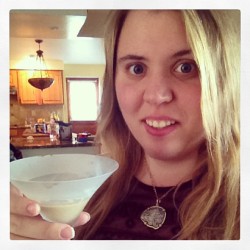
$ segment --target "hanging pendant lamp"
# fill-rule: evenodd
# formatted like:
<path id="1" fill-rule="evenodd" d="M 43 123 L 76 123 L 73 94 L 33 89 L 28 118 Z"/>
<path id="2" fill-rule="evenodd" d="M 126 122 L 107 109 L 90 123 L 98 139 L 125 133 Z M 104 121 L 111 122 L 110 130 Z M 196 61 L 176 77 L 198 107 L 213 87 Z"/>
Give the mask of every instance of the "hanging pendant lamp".
<path id="1" fill-rule="evenodd" d="M 40 44 L 44 41 L 40 39 L 36 39 L 35 42 L 38 43 L 39 46 L 39 50 L 36 51 L 37 55 L 36 59 L 40 66 L 40 68 L 39 69 L 35 69 L 35 71 L 32 78 L 28 79 L 28 82 L 34 87 L 43 91 L 45 89 L 51 86 L 51 85 L 54 81 L 54 79 L 50 77 L 49 76 L 46 66 L 45 61 L 43 56 L 43 52 L 44 51 L 40 50 Z"/>

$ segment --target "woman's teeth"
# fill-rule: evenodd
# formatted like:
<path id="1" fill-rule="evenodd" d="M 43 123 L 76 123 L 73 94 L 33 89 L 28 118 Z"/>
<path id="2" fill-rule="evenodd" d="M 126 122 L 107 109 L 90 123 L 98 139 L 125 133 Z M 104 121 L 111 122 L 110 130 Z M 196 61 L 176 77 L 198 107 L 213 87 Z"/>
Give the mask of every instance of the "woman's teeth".
<path id="1" fill-rule="evenodd" d="M 165 121 L 165 120 L 156 121 L 158 120 L 146 120 L 146 124 L 150 126 L 150 127 L 157 128 L 162 128 L 175 124 L 175 121 L 169 120 Z"/>

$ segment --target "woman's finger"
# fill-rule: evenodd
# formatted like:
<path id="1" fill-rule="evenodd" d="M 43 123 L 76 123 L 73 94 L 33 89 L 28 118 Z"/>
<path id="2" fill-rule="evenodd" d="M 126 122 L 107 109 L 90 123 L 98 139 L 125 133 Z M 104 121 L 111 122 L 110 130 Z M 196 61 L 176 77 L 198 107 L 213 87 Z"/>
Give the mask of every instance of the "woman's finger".
<path id="1" fill-rule="evenodd" d="M 54 240 L 64 239 L 66 240 L 74 238 L 75 234 L 74 229 L 70 226 L 66 224 L 55 223 L 51 223 L 44 220 L 42 218 L 39 214 L 40 212 L 40 208 L 39 204 L 34 201 L 30 200 L 22 195 L 18 189 L 11 185 L 10 208 L 11 209 L 10 222 L 11 239 L 45 239 L 49 240 L 56 239 Z"/>
<path id="2" fill-rule="evenodd" d="M 18 214 L 26 216 L 35 216 L 39 214 L 40 212 L 40 208 L 39 204 L 34 201 L 30 200 L 23 196 L 22 195 L 15 187 L 11 185 L 10 188 L 11 193 L 10 198 L 10 209 L 11 213 Z"/>
<path id="3" fill-rule="evenodd" d="M 53 240 L 68 240 L 74 238 L 75 234 L 75 232 L 73 228 L 67 224 L 53 223 L 48 222 L 42 219 L 41 216 L 31 217 L 26 216 L 12 215 L 11 224 L 11 231 L 12 237 L 17 238 L 17 237 L 22 238 L 42 239 Z"/>
<path id="4" fill-rule="evenodd" d="M 30 238 L 17 235 L 11 233 L 10 235 L 10 239 L 13 240 L 37 240 L 35 239 Z"/>

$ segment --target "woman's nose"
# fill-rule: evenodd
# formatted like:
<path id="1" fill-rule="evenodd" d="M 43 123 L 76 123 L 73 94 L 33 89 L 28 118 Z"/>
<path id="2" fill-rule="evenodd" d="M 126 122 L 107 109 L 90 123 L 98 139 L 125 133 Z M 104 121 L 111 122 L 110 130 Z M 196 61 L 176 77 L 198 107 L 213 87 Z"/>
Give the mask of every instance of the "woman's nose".
<path id="1" fill-rule="evenodd" d="M 174 97 L 173 88 L 172 90 L 171 84 L 168 79 L 164 78 L 159 78 L 159 76 L 157 80 L 157 78 L 149 80 L 151 81 L 146 83 L 145 82 L 144 101 L 145 101 L 153 105 L 159 105 L 163 103 L 168 103 L 172 101 Z"/>

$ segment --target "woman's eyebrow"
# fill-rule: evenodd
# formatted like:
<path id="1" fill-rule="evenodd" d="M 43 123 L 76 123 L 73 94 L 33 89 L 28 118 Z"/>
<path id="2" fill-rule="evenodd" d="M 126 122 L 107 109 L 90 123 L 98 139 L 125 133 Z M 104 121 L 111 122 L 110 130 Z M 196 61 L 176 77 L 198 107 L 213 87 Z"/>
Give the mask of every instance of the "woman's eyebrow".
<path id="1" fill-rule="evenodd" d="M 140 61 L 142 60 L 146 60 L 146 59 L 145 57 L 131 54 L 118 58 L 117 62 L 119 63 L 127 60 L 136 60 Z"/>
<path id="2" fill-rule="evenodd" d="M 171 57 L 174 57 L 172 58 L 183 56 L 192 54 L 192 51 L 189 49 L 184 49 L 186 50 L 181 50 L 173 54 Z"/>

